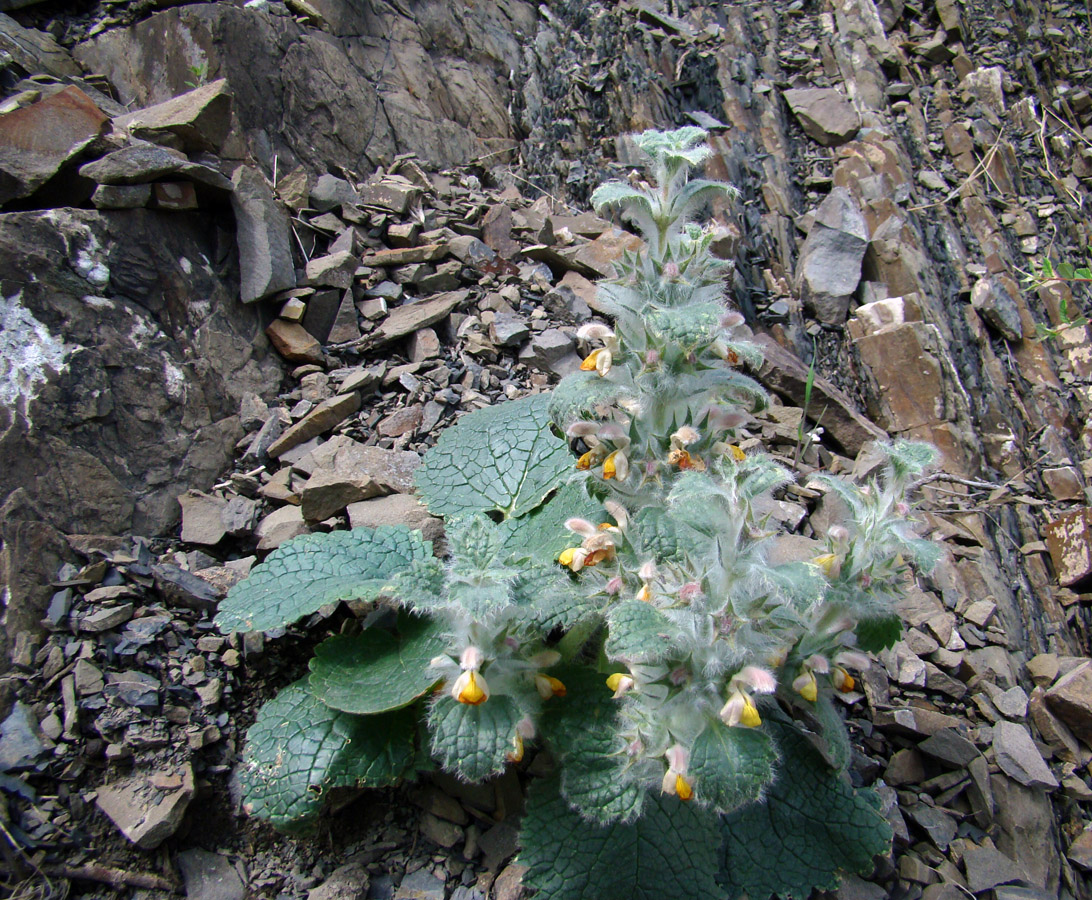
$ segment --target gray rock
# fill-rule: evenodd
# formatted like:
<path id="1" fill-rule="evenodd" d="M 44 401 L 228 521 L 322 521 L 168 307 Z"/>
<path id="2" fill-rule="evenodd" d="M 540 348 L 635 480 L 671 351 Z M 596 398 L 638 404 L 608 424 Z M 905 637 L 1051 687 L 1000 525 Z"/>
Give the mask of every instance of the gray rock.
<path id="1" fill-rule="evenodd" d="M 177 831 L 195 791 L 192 767 L 187 762 L 180 772 L 162 773 L 163 779 L 135 776 L 102 787 L 97 792 L 96 803 L 130 841 L 143 849 L 153 849 Z M 156 787 L 156 783 L 163 784 L 162 788 Z"/>
<path id="2" fill-rule="evenodd" d="M 176 860 L 184 882 L 187 900 L 242 900 L 246 895 L 246 886 L 235 867 L 225 856 L 200 849 L 188 849 L 178 854 Z"/>
<path id="3" fill-rule="evenodd" d="M 1001 721 L 994 726 L 993 747 L 998 764 L 1004 772 L 1022 785 L 1052 790 L 1058 787 L 1058 781 L 1049 769 L 1024 726 L 1013 722 Z"/>
<path id="4" fill-rule="evenodd" d="M 844 324 L 850 301 L 860 281 L 862 263 L 869 240 L 868 227 L 854 197 L 844 187 L 835 187 L 815 212 L 815 220 L 801 250 L 796 272 L 796 280 L 806 305 L 813 310 L 817 319 L 826 324 Z"/>
<path id="5" fill-rule="evenodd" d="M 236 221 L 236 238 L 239 249 L 240 297 L 244 303 L 251 303 L 296 285 L 291 246 L 290 227 L 287 213 L 276 200 L 264 177 L 256 168 L 244 165 L 237 168 L 232 178 L 234 190 L 231 201 Z"/>
<path id="6" fill-rule="evenodd" d="M 976 894 L 1002 884 L 1026 879 L 1027 875 L 1017 863 L 995 848 L 987 846 L 975 846 L 971 845 L 964 850 L 963 861 L 970 890 Z"/>
<path id="7" fill-rule="evenodd" d="M 360 200 L 360 196 L 348 181 L 328 173 L 320 176 L 310 190 L 310 202 L 312 207 L 321 212 L 325 212 L 346 204 L 357 204 Z"/>
<path id="8" fill-rule="evenodd" d="M 344 438 L 327 462 L 316 468 L 300 491 L 302 514 L 307 521 L 321 521 L 345 508 L 348 504 L 389 493 L 407 493 L 412 490 L 414 473 L 420 464 L 420 458 L 416 453 L 369 447 Z"/>
<path id="9" fill-rule="evenodd" d="M 311 259 L 306 265 L 306 284 L 313 286 L 330 286 L 345 290 L 351 287 L 354 273 L 359 264 L 359 260 L 356 255 L 348 251 L 342 251 L 337 253 Z"/>
<path id="10" fill-rule="evenodd" d="M 428 868 L 422 868 L 405 876 L 394 895 L 394 900 L 444 900 L 445 892 L 445 885 L 444 881 L 434 876 Z"/>
<path id="11" fill-rule="evenodd" d="M 1003 276 L 993 275 L 981 279 L 972 287 L 971 298 L 972 305 L 982 319 L 1009 341 L 1020 341 L 1023 336 L 1023 329 L 1018 305 L 1013 293 L 1015 285 L 1011 280 Z"/>
<path id="12" fill-rule="evenodd" d="M 360 409 L 361 399 L 359 393 L 353 392 L 338 395 L 318 405 L 301 420 L 291 427 L 276 441 L 268 448 L 268 454 L 276 459 L 287 451 L 331 430 Z"/>
<path id="13" fill-rule="evenodd" d="M 534 337 L 528 345 L 521 350 L 519 357 L 521 361 L 541 369 L 548 369 L 554 364 L 574 353 L 574 343 L 571 337 L 565 332 L 555 328 L 551 328 L 541 332 Z"/>
<path id="14" fill-rule="evenodd" d="M 368 895 L 369 877 L 367 869 L 359 863 L 348 863 L 337 868 L 331 874 L 321 885 L 309 891 L 307 900 L 363 900 Z"/>
<path id="15" fill-rule="evenodd" d="M 851 140 L 856 134 L 861 124 L 860 117 L 847 97 L 832 88 L 787 89 L 783 94 L 785 100 L 807 134 L 823 146 L 837 146 Z"/>
<path id="16" fill-rule="evenodd" d="M 0 771 L 18 770 L 32 767 L 48 749 L 39 735 L 38 725 L 30 709 L 20 701 L 16 701 L 8 717 L 0 725 Z"/>
<path id="17" fill-rule="evenodd" d="M 920 751 L 955 768 L 964 768 L 974 759 L 980 755 L 976 745 L 953 729 L 942 729 L 917 745 Z"/>
<path id="18" fill-rule="evenodd" d="M 227 504 L 222 498 L 212 496 L 196 491 L 189 491 L 179 497 L 178 501 L 182 509 L 182 524 L 181 539 L 185 542 L 211 546 L 216 544 L 224 537 L 226 530 L 222 517 Z"/>
<path id="19" fill-rule="evenodd" d="M 506 313 L 497 313 L 490 328 L 490 338 L 499 346 L 505 347 L 520 345 L 530 334 L 530 330 L 522 317 Z"/>
<path id="20" fill-rule="evenodd" d="M 172 135 L 186 152 L 204 151 L 219 152 L 229 131 L 231 123 L 232 97 L 225 79 L 219 79 L 155 105 L 120 117 L 114 121 L 114 128 L 128 131 L 133 136 L 153 141 L 163 140 L 164 135 Z"/>
<path id="21" fill-rule="evenodd" d="M 942 851 L 946 851 L 950 842 L 955 838 L 957 831 L 957 825 L 953 817 L 933 807 L 921 804 L 901 808 L 904 815 L 926 833 L 935 846 Z"/>
<path id="22" fill-rule="evenodd" d="M 99 209 L 130 209 L 141 208 L 149 204 L 152 192 L 151 184 L 121 185 L 100 184 L 95 190 L 91 199 L 94 206 Z"/>
<path id="23" fill-rule="evenodd" d="M 134 610 L 134 605 L 130 603 L 114 607 L 106 608 L 80 618 L 78 625 L 80 631 L 87 633 L 98 633 L 110 630 L 128 621 L 132 617 Z"/>

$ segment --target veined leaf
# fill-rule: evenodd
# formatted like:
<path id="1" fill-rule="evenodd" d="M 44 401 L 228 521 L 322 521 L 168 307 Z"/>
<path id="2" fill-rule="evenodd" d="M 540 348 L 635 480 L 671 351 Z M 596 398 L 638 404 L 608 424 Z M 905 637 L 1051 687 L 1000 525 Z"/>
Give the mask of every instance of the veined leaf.
<path id="1" fill-rule="evenodd" d="M 304 679 L 288 687 L 262 707 L 248 733 L 248 742 L 239 771 L 246 811 L 285 831 L 297 831 L 307 827 L 322 809 L 329 789 L 340 787 L 377 787 L 395 784 L 412 769 L 416 716 L 407 710 L 375 716 L 353 716 L 328 708 L 311 693 Z"/>
<path id="2" fill-rule="evenodd" d="M 268 631 L 288 625 L 334 601 L 352 599 L 367 600 L 378 596 L 396 573 L 410 568 L 414 561 L 431 557 L 431 543 L 423 540 L 420 533 L 403 526 L 381 526 L 374 529 L 363 528 L 297 537 L 278 547 L 243 581 L 233 587 L 220 605 L 215 624 L 224 632 L 249 631 Z"/>
<path id="3" fill-rule="evenodd" d="M 522 849 L 517 861 L 529 868 L 523 883 L 536 890 L 536 900 L 718 900 L 724 896 L 713 879 L 719 842 L 714 816 L 693 804 L 686 804 L 671 796 L 650 795 L 644 815 L 633 824 L 596 825 L 585 820 L 567 804 L 554 778 L 531 785 L 520 841 Z"/>
<path id="4" fill-rule="evenodd" d="M 831 770 L 805 738 L 792 729 L 771 724 L 782 758 L 777 777 L 766 793 L 764 801 L 753 803 L 723 818 L 724 856 L 719 880 L 734 898 L 746 893 L 751 900 L 765 900 L 774 895 L 787 900 L 805 900 L 814 889 L 833 890 L 838 886 L 838 871 L 863 872 L 871 869 L 874 855 L 888 851 L 893 832 L 879 809 L 879 800 L 871 790 L 854 791 L 845 778 Z"/>
<path id="5" fill-rule="evenodd" d="M 554 436 L 550 429 L 549 396 L 541 394 L 519 400 L 509 401 L 468 414 L 442 433 L 437 443 L 426 455 L 416 474 L 416 483 L 423 500 L 435 515 L 458 516 L 481 512 L 498 512 L 506 518 L 522 516 L 542 504 L 547 495 L 560 484 L 563 475 L 572 470 L 573 460 L 565 441 Z"/>
<path id="6" fill-rule="evenodd" d="M 328 707 L 350 713 L 368 715 L 401 708 L 426 693 L 439 679 L 429 665 L 430 660 L 445 650 L 441 624 L 427 619 L 402 616 L 399 636 L 375 627 L 357 635 L 337 635 L 319 645 L 311 662 L 310 689 Z"/>
<path id="7" fill-rule="evenodd" d="M 620 755 L 615 719 L 619 701 L 613 699 L 603 674 L 590 668 L 572 666 L 556 673 L 569 689 L 563 701 L 545 706 L 541 722 L 542 733 L 552 752 L 561 764 L 561 792 L 571 805 L 586 819 L 602 824 L 633 821 L 641 815 L 647 793 L 645 786 L 627 778 L 623 768 L 626 759 Z"/>
<path id="8" fill-rule="evenodd" d="M 554 565 L 560 552 L 568 547 L 577 545 L 580 539 L 564 527 L 564 521 L 575 516 L 597 523 L 607 520 L 601 503 L 588 496 L 582 480 L 566 482 L 544 504 L 522 518 L 503 521 L 497 527 L 503 538 L 503 553 L 510 556 L 527 557 L 540 564 Z"/>
<path id="9" fill-rule="evenodd" d="M 756 800 L 773 778 L 777 752 L 768 735 L 762 730 L 743 727 L 730 727 L 714 719 L 698 737 L 692 746 L 689 767 L 698 797 L 714 806 L 720 812 L 729 812 L 746 803 Z"/>
<path id="10" fill-rule="evenodd" d="M 609 659 L 620 660 L 630 663 L 655 663 L 669 655 L 672 650 L 670 636 L 675 631 L 670 621 L 651 604 L 636 600 L 621 603 L 612 610 L 608 619 L 609 632 L 604 650 Z"/>
<path id="11" fill-rule="evenodd" d="M 433 756 L 445 770 L 454 774 L 466 781 L 480 781 L 504 771 L 508 755 L 515 750 L 516 725 L 524 714 L 509 695 L 494 696 L 478 706 L 461 703 L 446 694 L 438 699 L 430 713 L 431 748 Z"/>

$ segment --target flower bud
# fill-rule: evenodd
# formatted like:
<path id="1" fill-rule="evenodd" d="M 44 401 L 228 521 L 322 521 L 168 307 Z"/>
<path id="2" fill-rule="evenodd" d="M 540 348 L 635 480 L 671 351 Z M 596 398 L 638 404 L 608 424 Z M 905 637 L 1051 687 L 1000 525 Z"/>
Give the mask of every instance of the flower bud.
<path id="1" fill-rule="evenodd" d="M 571 438 L 580 437 L 585 437 L 596 434 L 600 427 L 599 423 L 586 420 L 579 420 L 569 425 L 566 429 L 567 436 Z"/>
<path id="2" fill-rule="evenodd" d="M 481 651 L 476 646 L 468 646 L 462 653 L 460 659 L 460 668 L 464 670 L 476 670 L 480 668 L 483 658 Z"/>
<path id="3" fill-rule="evenodd" d="M 700 582 L 687 582 L 680 587 L 679 592 L 679 599 L 685 603 L 689 603 L 703 595 L 703 591 Z"/>
<path id="4" fill-rule="evenodd" d="M 776 689 L 776 680 L 773 674 L 766 669 L 758 666 L 747 666 L 742 669 L 736 677 L 753 691 L 764 694 L 772 694 Z"/>
<path id="5" fill-rule="evenodd" d="M 561 659 L 561 654 L 555 650 L 547 649 L 539 652 L 529 658 L 527 662 L 536 668 L 548 668 L 557 664 Z"/>
<path id="6" fill-rule="evenodd" d="M 679 277 L 680 273 L 678 264 L 673 261 L 669 261 L 663 267 L 663 277 L 669 279 L 675 279 Z"/>
<path id="7" fill-rule="evenodd" d="M 638 571 L 638 576 L 642 581 L 647 582 L 654 580 L 658 574 L 657 568 L 654 561 L 649 560 L 642 564 Z"/>
<path id="8" fill-rule="evenodd" d="M 584 537 L 590 537 L 598 532 L 594 524 L 584 518 L 574 517 L 566 520 L 564 523 L 565 528 Z"/>
<path id="9" fill-rule="evenodd" d="M 607 581 L 604 589 L 607 594 L 613 596 L 620 592 L 624 582 L 620 576 L 614 576 Z"/>
<path id="10" fill-rule="evenodd" d="M 534 677 L 534 682 L 536 689 L 541 697 L 545 700 L 554 697 L 564 697 L 567 693 L 567 689 L 563 682 L 555 677 L 540 673 L 536 673 Z"/>
<path id="11" fill-rule="evenodd" d="M 619 502 L 612 500 L 606 500 L 603 505 L 606 510 L 615 520 L 620 531 L 625 531 L 629 523 L 629 518 L 627 510 Z"/>
<path id="12" fill-rule="evenodd" d="M 584 340 L 595 340 L 604 341 L 615 336 L 614 331 L 604 324 L 598 323 L 588 323 L 581 326 L 576 333 L 577 338 Z"/>
<path id="13" fill-rule="evenodd" d="M 670 436 L 671 444 L 678 446 L 686 446 L 694 443 L 700 439 L 700 433 L 694 428 L 690 426 L 683 426 Z"/>

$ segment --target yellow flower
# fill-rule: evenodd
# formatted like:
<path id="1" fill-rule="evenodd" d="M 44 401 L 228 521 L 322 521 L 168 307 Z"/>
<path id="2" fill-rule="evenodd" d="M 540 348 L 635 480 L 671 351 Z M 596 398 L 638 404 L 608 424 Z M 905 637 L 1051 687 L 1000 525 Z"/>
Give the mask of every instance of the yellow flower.
<path id="1" fill-rule="evenodd" d="M 604 376 L 608 374 L 611 368 L 613 360 L 613 356 L 610 350 L 605 348 L 601 348 L 591 352 L 581 363 L 580 369 L 584 371 L 597 371 L 600 376 Z"/>
<path id="2" fill-rule="evenodd" d="M 652 591 L 647 583 L 641 587 L 636 596 L 636 600 L 647 603 L 651 603 L 652 599 Z"/>
<path id="3" fill-rule="evenodd" d="M 814 673 L 809 669 L 805 668 L 797 678 L 793 681 L 792 686 L 804 699 L 810 702 L 816 702 L 818 694 L 817 682 Z"/>
<path id="4" fill-rule="evenodd" d="M 675 778 L 675 792 L 681 801 L 689 801 L 693 795 L 693 787 L 683 774 L 677 774 Z"/>
<path id="5" fill-rule="evenodd" d="M 485 702 L 489 696 L 489 688 L 484 678 L 474 670 L 469 670 L 463 672 L 455 682 L 451 691 L 453 697 L 459 702 L 469 705 L 478 706 Z"/>
<path id="6" fill-rule="evenodd" d="M 742 462 L 746 459 L 746 455 L 742 449 L 736 445 L 732 444 L 728 444 L 728 451 L 732 458 L 738 462 Z"/>
<path id="7" fill-rule="evenodd" d="M 624 481 L 628 474 L 628 459 L 624 452 L 620 450 L 615 450 L 605 458 L 603 466 L 603 477 L 608 480 L 613 479 Z"/>
<path id="8" fill-rule="evenodd" d="M 855 689 L 856 683 L 854 677 L 843 667 L 836 665 L 832 669 L 831 676 L 832 682 L 837 690 L 843 693 L 847 693 L 851 692 Z"/>
<path id="9" fill-rule="evenodd" d="M 566 567 L 570 567 L 573 561 L 575 554 L 577 548 L 570 547 L 562 551 L 557 560 L 559 564 Z"/>
<path id="10" fill-rule="evenodd" d="M 612 673 L 606 680 L 607 687 L 612 690 L 614 698 L 620 697 L 635 686 L 635 681 L 631 676 L 624 673 Z"/>
<path id="11" fill-rule="evenodd" d="M 567 689 L 563 682 L 555 677 L 540 673 L 536 673 L 534 677 L 535 688 L 543 699 L 549 699 L 555 696 L 562 697 L 566 696 Z"/>
<path id="12" fill-rule="evenodd" d="M 840 559 L 836 554 L 828 553 L 816 557 L 811 560 L 812 564 L 816 565 L 824 574 L 828 578 L 837 578 L 840 572 Z"/>
<path id="13" fill-rule="evenodd" d="M 577 470 L 589 470 L 600 455 L 599 449 L 591 449 L 580 456 L 576 464 Z"/>
<path id="14" fill-rule="evenodd" d="M 762 723 L 761 718 L 756 706 L 750 696 L 744 695 L 745 702 L 740 717 L 740 724 L 746 727 L 751 728 L 759 727 Z"/>

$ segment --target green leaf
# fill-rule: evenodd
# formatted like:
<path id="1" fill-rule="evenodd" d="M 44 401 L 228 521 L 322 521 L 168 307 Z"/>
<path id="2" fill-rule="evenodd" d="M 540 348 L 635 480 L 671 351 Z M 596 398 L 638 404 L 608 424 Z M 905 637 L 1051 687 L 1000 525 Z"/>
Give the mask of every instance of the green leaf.
<path id="1" fill-rule="evenodd" d="M 628 601 L 620 604 L 611 611 L 608 621 L 609 631 L 604 649 L 609 659 L 624 661 L 628 663 L 655 663 L 669 655 L 672 649 L 670 638 L 675 630 L 669 620 L 651 604 L 640 601 Z"/>
<path id="2" fill-rule="evenodd" d="M 564 378 L 555 388 L 550 395 L 550 411 L 552 419 L 559 427 L 564 427 L 581 418 L 594 417 L 596 408 L 608 408 L 630 392 L 612 378 L 599 376 L 596 372 L 577 371 Z M 575 459 L 571 459 L 571 464 L 575 466 Z"/>
<path id="3" fill-rule="evenodd" d="M 1071 264 L 1067 262 L 1060 262 L 1057 267 L 1057 273 L 1060 278 L 1068 280 L 1073 278 L 1075 274 L 1075 267 Z"/>
<path id="4" fill-rule="evenodd" d="M 528 867 L 523 884 L 538 891 L 536 900 L 718 900 L 724 896 L 714 881 L 719 840 L 713 815 L 692 804 L 686 804 L 671 796 L 650 796 L 644 815 L 634 823 L 602 826 L 590 823 L 569 807 L 560 791 L 557 778 L 533 783 L 529 792 L 520 841 L 522 849 L 517 862 Z"/>
<path id="5" fill-rule="evenodd" d="M 635 528 L 643 549 L 655 558 L 667 561 L 676 561 L 681 557 L 683 541 L 680 541 L 680 531 L 685 528 L 662 508 L 653 506 L 643 506 L 637 513 L 634 519 Z M 694 544 L 694 537 L 684 532 L 682 536 L 687 544 Z"/>
<path id="6" fill-rule="evenodd" d="M 728 812 L 756 799 L 773 778 L 777 753 L 769 737 L 763 730 L 740 727 L 729 727 L 717 720 L 712 720 L 692 745 L 688 771 L 693 778 L 698 798 L 713 805 L 719 812 Z"/>
<path id="7" fill-rule="evenodd" d="M 880 811 L 879 800 L 871 790 L 854 791 L 845 777 L 832 772 L 808 741 L 793 729 L 771 725 L 782 756 L 778 774 L 762 802 L 753 803 L 723 818 L 722 831 L 725 841 L 720 880 L 735 898 L 745 892 L 751 900 L 765 900 L 775 894 L 784 900 L 805 900 L 814 889 L 833 890 L 838 886 L 838 871 L 863 872 L 871 870 L 874 856 L 889 851 L 893 831 Z"/>
<path id="8" fill-rule="evenodd" d="M 512 698 L 506 695 L 494 696 L 477 706 L 461 703 L 445 693 L 434 705 L 430 714 L 431 746 L 433 757 L 448 771 L 467 781 L 480 781 L 504 771 L 508 756 L 515 748 L 516 723 L 523 717 L 523 713 Z"/>
<path id="9" fill-rule="evenodd" d="M 938 452 L 934 446 L 925 442 L 898 440 L 888 444 L 884 444 L 883 448 L 887 455 L 895 475 L 899 478 L 903 478 L 919 474 L 937 459 Z"/>
<path id="10" fill-rule="evenodd" d="M 378 596 L 396 572 L 410 568 L 414 561 L 431 557 L 431 543 L 423 540 L 420 534 L 403 526 L 381 526 L 374 529 L 363 528 L 297 537 L 278 547 L 243 581 L 233 587 L 220 605 L 215 624 L 224 632 L 249 631 L 268 631 L 286 626 L 332 602 L 350 599 L 368 600 Z"/>
<path id="11" fill-rule="evenodd" d="M 245 810 L 283 830 L 302 830 L 319 814 L 331 787 L 379 787 L 396 783 L 412 769 L 416 716 L 409 709 L 377 716 L 362 717 L 345 714 L 326 707 L 310 691 L 304 679 L 286 688 L 262 707 L 248 733 L 248 741 L 240 769 Z"/>
<path id="12" fill-rule="evenodd" d="M 590 668 L 572 666 L 555 673 L 567 687 L 567 695 L 546 705 L 541 720 L 542 733 L 561 766 L 561 792 L 585 819 L 603 824 L 638 819 L 643 809 L 647 792 L 644 786 L 627 778 L 615 721 L 619 701 L 613 699 L 603 674 Z"/>
<path id="13" fill-rule="evenodd" d="M 1077 279 L 1092 280 L 1092 269 L 1086 267 L 1076 268 L 1073 277 Z"/>
<path id="14" fill-rule="evenodd" d="M 496 526 L 503 537 L 503 553 L 512 556 L 527 558 L 544 565 L 554 565 L 561 551 L 568 547 L 578 545 L 579 539 L 564 527 L 564 522 L 571 517 L 579 517 L 597 523 L 607 520 L 601 503 L 588 496 L 583 480 L 564 483 L 545 504 L 518 519 L 509 519 Z"/>
<path id="15" fill-rule="evenodd" d="M 819 730 L 812 740 L 813 745 L 835 771 L 841 772 L 847 769 L 852 757 L 852 748 L 844 721 L 839 714 L 836 704 L 828 692 L 821 692 L 815 703 L 809 705 L 809 712 L 819 726 Z"/>
<path id="16" fill-rule="evenodd" d="M 468 414 L 442 433 L 437 443 L 426 455 L 416 474 L 416 483 L 423 500 L 435 515 L 459 516 L 477 512 L 499 512 L 506 518 L 524 515 L 540 505 L 548 494 L 560 484 L 563 475 L 571 471 L 574 463 L 566 443 L 551 432 L 548 409 L 549 395 L 542 394 L 519 400 L 509 401 Z"/>
<path id="17" fill-rule="evenodd" d="M 858 648 L 864 652 L 873 653 L 878 653 L 893 646 L 900 639 L 902 632 L 902 623 L 899 617 L 893 615 L 881 617 L 865 619 L 858 622 L 855 630 Z"/>
<path id="18" fill-rule="evenodd" d="M 368 715 L 401 708 L 424 694 L 439 680 L 429 661 L 445 649 L 441 624 L 427 619 L 403 617 L 399 637 L 376 627 L 357 635 L 337 635 L 319 645 L 311 662 L 310 689 L 323 703 L 335 709 L 350 713 Z"/>

